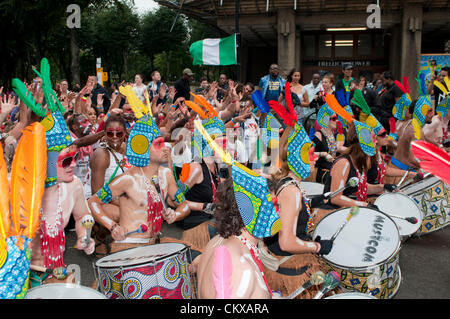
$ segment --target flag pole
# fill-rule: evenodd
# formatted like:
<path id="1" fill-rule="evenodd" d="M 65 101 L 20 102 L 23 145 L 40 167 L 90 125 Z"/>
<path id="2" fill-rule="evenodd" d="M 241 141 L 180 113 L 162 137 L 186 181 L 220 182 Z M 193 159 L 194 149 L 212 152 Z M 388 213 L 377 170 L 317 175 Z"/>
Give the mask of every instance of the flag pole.
<path id="1" fill-rule="evenodd" d="M 236 57 L 237 61 L 236 68 L 236 81 L 240 82 L 241 81 L 240 70 L 240 62 L 239 64 L 240 58 L 240 54 L 241 38 L 239 32 L 239 0 L 235 0 L 235 23 L 236 43 L 236 47 L 237 45 L 236 52 Z"/>

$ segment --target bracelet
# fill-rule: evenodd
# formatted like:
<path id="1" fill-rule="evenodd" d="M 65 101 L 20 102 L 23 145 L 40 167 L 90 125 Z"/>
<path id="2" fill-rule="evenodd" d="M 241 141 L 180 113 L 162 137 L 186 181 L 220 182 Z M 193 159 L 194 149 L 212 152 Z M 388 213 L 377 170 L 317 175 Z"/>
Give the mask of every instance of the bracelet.
<path id="1" fill-rule="evenodd" d="M 236 124 L 233 120 L 235 119 L 233 118 L 232 117 L 231 122 L 234 126 Z"/>
<path id="2" fill-rule="evenodd" d="M 111 227 L 110 232 L 112 233 L 115 229 L 116 228 L 120 225 L 116 223 L 113 223 L 115 224 Z"/>

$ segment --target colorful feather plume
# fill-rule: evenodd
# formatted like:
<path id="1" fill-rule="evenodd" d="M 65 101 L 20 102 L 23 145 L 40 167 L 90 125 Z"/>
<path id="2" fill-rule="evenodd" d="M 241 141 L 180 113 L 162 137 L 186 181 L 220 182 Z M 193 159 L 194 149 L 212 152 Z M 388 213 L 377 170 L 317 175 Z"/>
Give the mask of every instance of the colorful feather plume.
<path id="1" fill-rule="evenodd" d="M 213 279 L 214 285 L 216 292 L 216 299 L 232 299 L 232 289 L 231 285 L 232 277 L 232 270 L 233 268 L 231 255 L 228 250 L 225 246 L 221 245 L 214 249 L 213 274 Z"/>
<path id="2" fill-rule="evenodd" d="M 53 113 L 59 109 L 60 113 L 65 113 L 65 109 L 62 105 L 53 89 L 51 80 L 50 71 L 50 65 L 47 58 L 44 57 L 41 61 L 40 68 L 40 72 L 35 69 L 33 70 L 42 80 L 42 88 L 46 102 L 47 102 L 47 106 Z"/>
<path id="3" fill-rule="evenodd" d="M 343 126 L 341 122 L 339 120 L 337 123 L 337 129 L 338 133 L 336 137 L 336 141 L 343 142 L 345 141 L 345 138 Z"/>
<path id="4" fill-rule="evenodd" d="M 336 98 L 341 106 L 345 107 L 346 106 L 350 104 L 349 97 L 350 99 L 350 95 L 345 93 L 343 89 L 336 91 Z"/>
<path id="5" fill-rule="evenodd" d="M 259 90 L 255 90 L 252 94 L 251 96 L 254 103 L 262 113 L 267 113 L 270 111 L 270 107 L 266 100 L 264 99 L 261 91 Z"/>
<path id="6" fill-rule="evenodd" d="M 450 181 L 450 155 L 445 151 L 430 143 L 423 141 L 413 141 L 411 144 L 411 148 L 414 155 L 420 162 L 420 167 L 424 170 L 432 174 L 442 180 L 449 185 Z"/>
<path id="7" fill-rule="evenodd" d="M 444 94 L 445 95 L 447 95 L 449 93 L 446 87 L 446 86 L 439 82 L 439 81 L 436 80 L 433 82 L 435 86 L 439 88 Z"/>
<path id="8" fill-rule="evenodd" d="M 18 95 L 19 99 L 26 105 L 37 115 L 43 118 L 46 114 L 46 110 L 41 106 L 41 104 L 36 103 L 36 102 L 33 96 L 27 89 L 24 83 L 15 77 L 12 81 L 12 84 L 14 92 Z"/>
<path id="9" fill-rule="evenodd" d="M 361 90 L 357 89 L 355 90 L 354 91 L 353 98 L 351 101 L 360 108 L 361 108 L 362 112 L 369 115 L 371 114 L 371 112 L 370 108 L 365 99 Z"/>
<path id="10" fill-rule="evenodd" d="M 290 86 L 290 82 L 286 82 L 285 89 L 285 97 L 287 106 L 291 117 L 294 121 L 296 123 L 298 119 L 294 109 L 294 104 L 293 106 L 291 91 Z"/>
<path id="11" fill-rule="evenodd" d="M 41 201 L 44 191 L 44 187 L 46 176 L 47 151 L 46 144 L 45 129 L 40 123 L 36 122 L 24 128 L 23 134 L 17 146 L 16 152 L 12 163 L 11 174 L 11 213 L 13 228 L 9 235 L 24 236 L 32 239 L 39 225 L 39 216 L 41 205 Z"/>
<path id="12" fill-rule="evenodd" d="M 204 110 L 199 105 L 194 102 L 186 100 L 185 103 L 188 107 L 192 109 L 193 111 L 199 115 L 202 120 L 207 119 L 208 119 L 208 116 Z"/>
<path id="13" fill-rule="evenodd" d="M 4 159 L 4 155 L 2 147 L 0 143 L 0 242 L 5 241 L 8 236 L 10 225 L 10 221 L 9 217 L 10 207 L 9 205 L 10 201 L 10 194 L 9 185 L 7 177 L 8 171 L 7 173 L 7 168 L 6 163 Z"/>
<path id="14" fill-rule="evenodd" d="M 396 129 L 396 122 L 394 117 L 391 117 L 389 121 L 390 131 L 390 133 L 395 133 Z"/>
<path id="15" fill-rule="evenodd" d="M 350 123 L 354 120 L 352 116 L 340 105 L 336 98 L 333 94 L 326 94 L 325 96 L 325 100 L 327 104 L 336 114 L 340 116 L 349 123 Z"/>
<path id="16" fill-rule="evenodd" d="M 144 104 L 137 96 L 131 85 L 128 85 L 124 87 L 123 86 L 119 87 L 119 90 L 121 94 L 125 95 L 127 99 L 129 104 L 133 111 L 136 117 L 139 119 L 149 112 L 147 108 Z"/>
<path id="17" fill-rule="evenodd" d="M 194 98 L 194 102 L 200 105 L 204 110 L 208 116 L 208 118 L 214 117 L 218 117 L 219 114 L 218 113 L 202 96 L 194 94 L 195 93 L 190 92 L 190 93 Z"/>

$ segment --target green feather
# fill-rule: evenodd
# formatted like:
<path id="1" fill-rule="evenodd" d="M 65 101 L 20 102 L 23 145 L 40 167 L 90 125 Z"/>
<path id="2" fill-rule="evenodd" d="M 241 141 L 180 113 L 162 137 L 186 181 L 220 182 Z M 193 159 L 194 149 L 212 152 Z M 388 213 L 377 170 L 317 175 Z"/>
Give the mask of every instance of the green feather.
<path id="1" fill-rule="evenodd" d="M 53 112 L 57 111 L 59 107 L 61 113 L 65 113 L 65 109 L 60 102 L 57 97 L 53 89 L 51 81 L 50 72 L 50 66 L 48 60 L 44 57 L 41 61 L 40 69 L 40 73 L 35 70 L 35 72 L 39 75 L 43 82 L 42 86 L 45 98 L 49 109 Z"/>
<path id="2" fill-rule="evenodd" d="M 369 115 L 371 114 L 371 111 L 369 106 L 364 98 L 363 94 L 360 89 L 356 89 L 354 92 L 353 98 L 352 99 L 352 103 L 356 105 L 360 108 L 361 108 L 362 112 Z"/>
<path id="3" fill-rule="evenodd" d="M 33 96 L 27 89 L 24 83 L 15 77 L 12 81 L 13 90 L 18 96 L 22 102 L 26 105 L 37 115 L 43 118 L 46 114 L 46 109 L 42 108 L 41 104 L 36 103 L 36 102 Z"/>

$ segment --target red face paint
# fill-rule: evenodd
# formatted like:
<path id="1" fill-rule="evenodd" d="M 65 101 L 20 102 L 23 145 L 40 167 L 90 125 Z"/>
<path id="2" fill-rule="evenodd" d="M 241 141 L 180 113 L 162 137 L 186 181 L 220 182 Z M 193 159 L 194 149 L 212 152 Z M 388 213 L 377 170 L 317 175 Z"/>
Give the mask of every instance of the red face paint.
<path id="1" fill-rule="evenodd" d="M 157 150 L 161 150 L 165 145 L 164 139 L 163 137 L 159 137 L 157 138 L 152 142 L 152 146 Z"/>
<path id="2" fill-rule="evenodd" d="M 59 156 L 57 160 L 57 165 L 65 169 L 69 167 L 73 163 L 71 162 L 75 161 L 78 154 L 78 152 L 77 151 L 73 151 L 73 152 L 62 155 Z"/>

